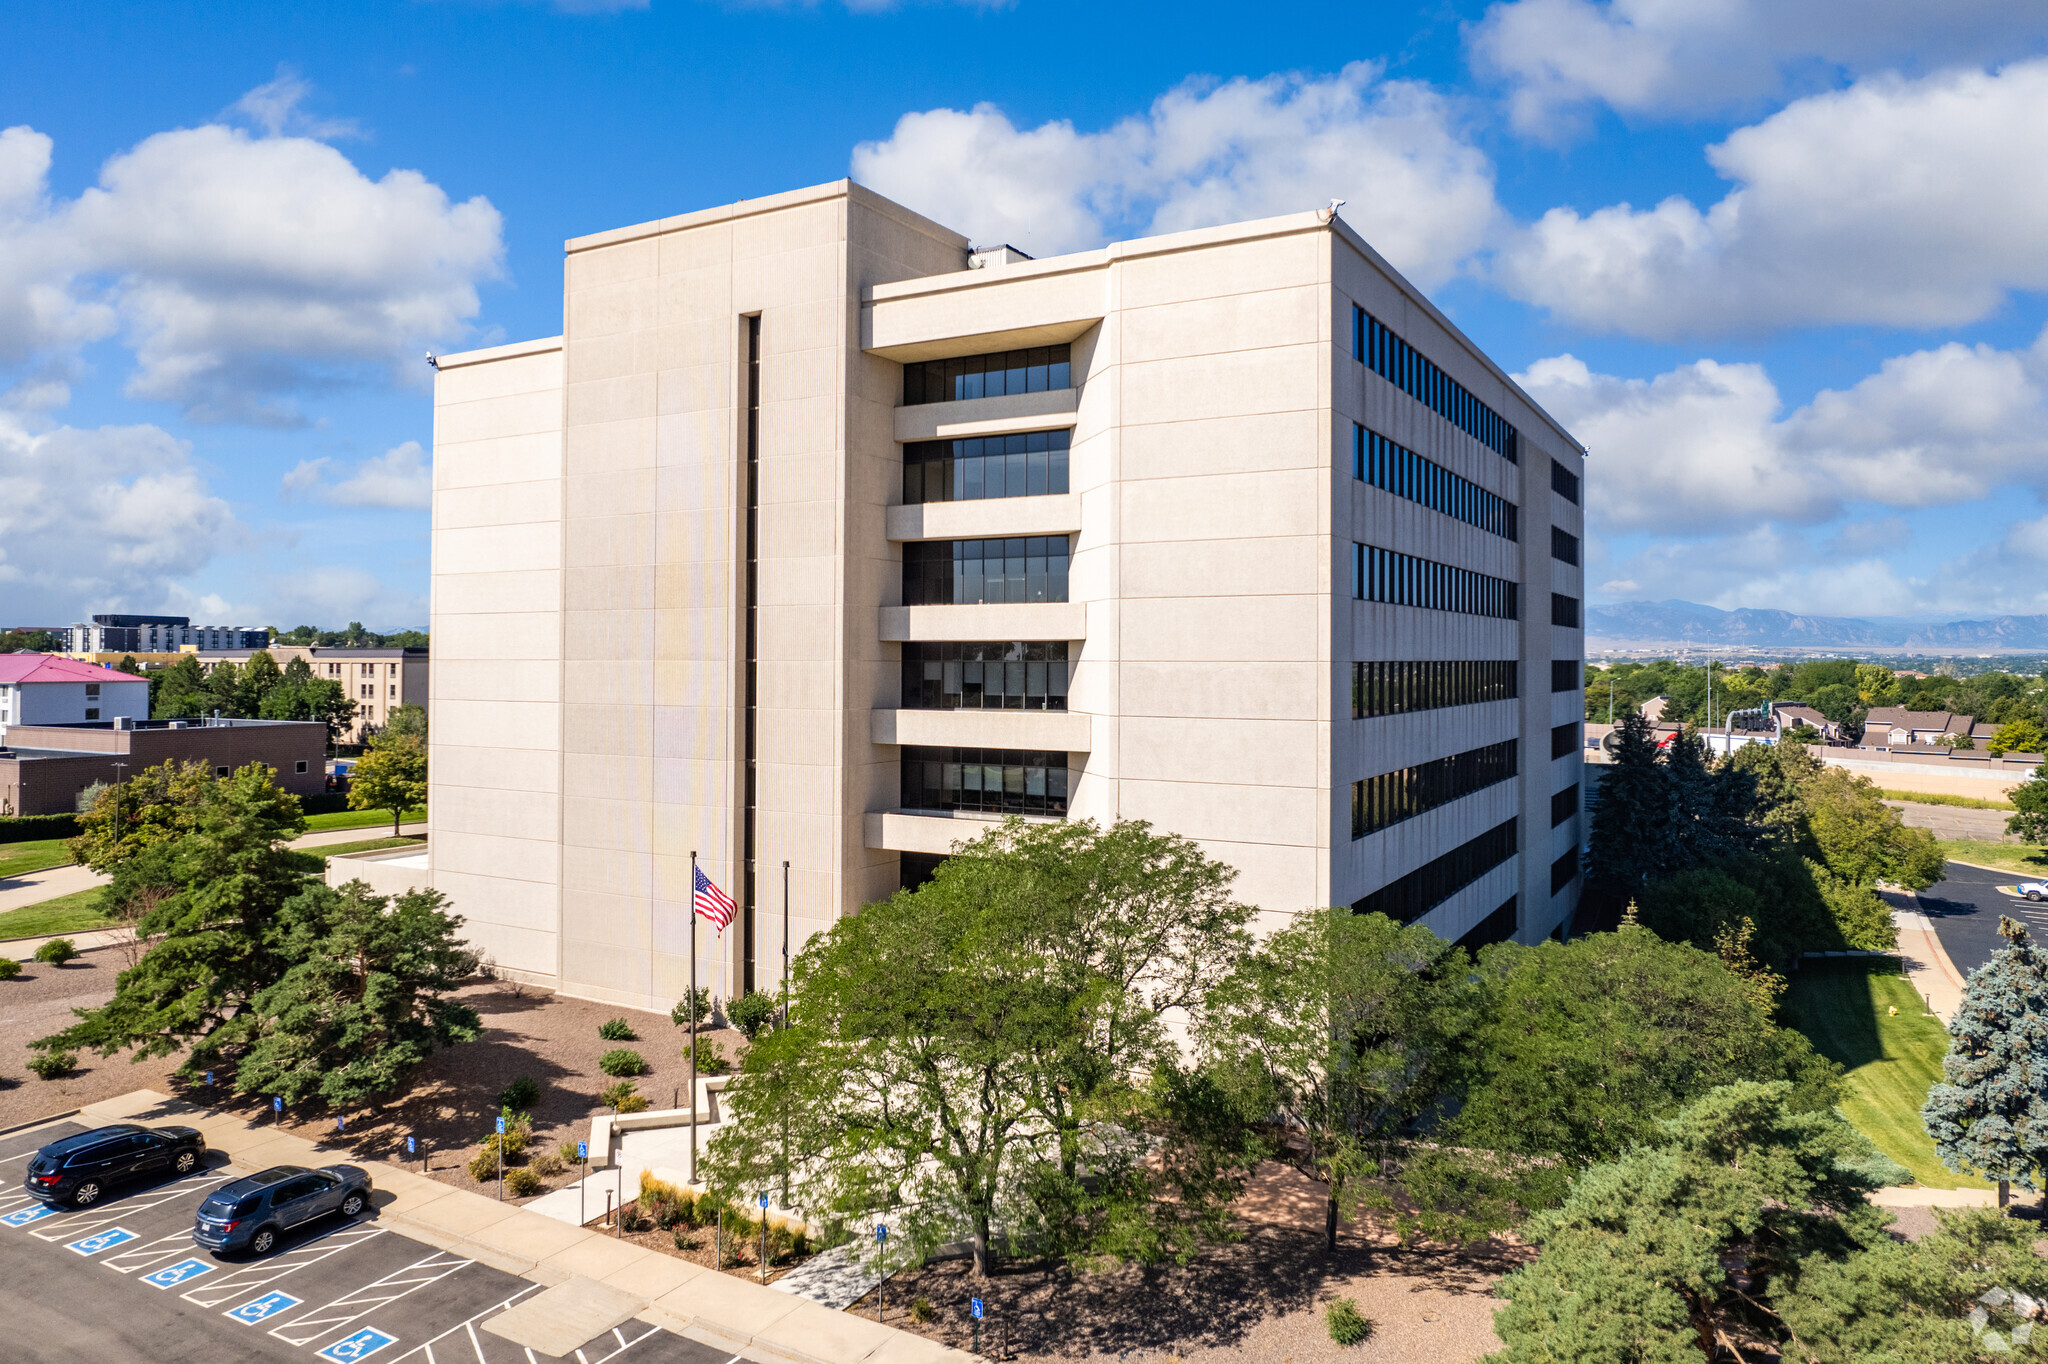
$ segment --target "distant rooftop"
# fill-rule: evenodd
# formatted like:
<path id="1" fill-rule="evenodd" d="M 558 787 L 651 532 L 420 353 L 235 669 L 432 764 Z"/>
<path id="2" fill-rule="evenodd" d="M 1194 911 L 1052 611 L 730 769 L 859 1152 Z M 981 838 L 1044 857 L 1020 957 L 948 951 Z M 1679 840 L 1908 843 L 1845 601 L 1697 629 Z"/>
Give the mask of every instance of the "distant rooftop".
<path id="1" fill-rule="evenodd" d="M 103 665 L 83 662 L 56 655 L 15 653 L 0 655 L 0 685 L 26 683 L 114 682 L 143 682 L 140 678 Z"/>

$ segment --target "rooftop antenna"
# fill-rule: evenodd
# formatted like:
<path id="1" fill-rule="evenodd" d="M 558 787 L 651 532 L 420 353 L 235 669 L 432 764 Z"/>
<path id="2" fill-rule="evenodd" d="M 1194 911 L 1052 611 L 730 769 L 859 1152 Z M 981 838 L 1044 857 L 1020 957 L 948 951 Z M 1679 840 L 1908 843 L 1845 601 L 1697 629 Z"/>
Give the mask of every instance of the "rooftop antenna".
<path id="1" fill-rule="evenodd" d="M 426 363 L 433 369 L 437 371 L 440 367 L 438 357 L 430 351 L 425 354 Z"/>
<path id="2" fill-rule="evenodd" d="M 1333 198 L 1326 209 L 1321 211 L 1321 216 L 1326 224 L 1332 221 L 1337 215 L 1338 209 L 1345 205 L 1348 201 L 1341 198 Z"/>

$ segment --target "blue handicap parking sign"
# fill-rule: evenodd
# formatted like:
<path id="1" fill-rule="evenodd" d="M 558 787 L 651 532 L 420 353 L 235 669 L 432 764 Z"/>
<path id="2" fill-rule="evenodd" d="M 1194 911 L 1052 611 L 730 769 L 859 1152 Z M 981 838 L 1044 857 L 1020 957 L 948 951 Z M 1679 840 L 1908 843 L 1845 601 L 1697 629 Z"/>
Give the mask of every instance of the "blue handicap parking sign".
<path id="1" fill-rule="evenodd" d="M 982 1319 L 984 1314 L 983 1307 L 983 1300 L 978 1297 L 970 1298 L 972 1317 L 977 1320 Z"/>
<path id="2" fill-rule="evenodd" d="M 143 1277 L 142 1281 L 161 1289 L 168 1289 L 189 1281 L 213 1270 L 216 1266 L 206 1261 L 193 1258 L 166 1267 Z"/>
<path id="3" fill-rule="evenodd" d="M 406 1140 L 408 1154 L 412 1154 L 416 1153 L 415 1140 L 413 1136 L 408 1136 Z"/>
<path id="4" fill-rule="evenodd" d="M 579 1161 L 587 1159 L 588 1151 L 588 1145 L 586 1141 L 577 1141 L 577 1154 Z"/>
<path id="5" fill-rule="evenodd" d="M 138 1238 L 138 1234 L 123 1228 L 116 1227 L 70 1243 L 66 1247 L 80 1255 L 91 1256 L 110 1248 Z"/>
<path id="6" fill-rule="evenodd" d="M 333 1361 L 337 1364 L 347 1364 L 364 1359 L 394 1343 L 397 1338 L 372 1328 L 365 1328 L 335 1342 L 315 1354 L 317 1358 Z"/>
<path id="7" fill-rule="evenodd" d="M 228 1310 L 222 1314 L 246 1324 L 254 1324 L 300 1304 L 302 1299 L 280 1292 L 272 1292 Z"/>
<path id="8" fill-rule="evenodd" d="M 273 1112 L 281 1112 L 283 1107 L 283 1101 L 281 1097 L 275 1097 L 273 1100 Z"/>
<path id="9" fill-rule="evenodd" d="M 48 1205 L 38 1204 L 20 1209 L 0 1217 L 0 1225 L 12 1228 L 20 1228 L 49 1216 L 55 1215 L 58 1210 Z"/>
<path id="10" fill-rule="evenodd" d="M 875 1231 L 875 1238 L 878 1243 L 885 1242 L 887 1235 L 887 1229 L 885 1224 L 877 1224 Z"/>
<path id="11" fill-rule="evenodd" d="M 769 1206 L 769 1196 L 765 1191 L 758 1195 L 759 1206 L 765 1209 Z"/>
<path id="12" fill-rule="evenodd" d="M 503 1116 L 499 1116 L 496 1120 L 496 1133 L 500 1135 L 504 1135 L 506 1128 L 506 1124 Z"/>

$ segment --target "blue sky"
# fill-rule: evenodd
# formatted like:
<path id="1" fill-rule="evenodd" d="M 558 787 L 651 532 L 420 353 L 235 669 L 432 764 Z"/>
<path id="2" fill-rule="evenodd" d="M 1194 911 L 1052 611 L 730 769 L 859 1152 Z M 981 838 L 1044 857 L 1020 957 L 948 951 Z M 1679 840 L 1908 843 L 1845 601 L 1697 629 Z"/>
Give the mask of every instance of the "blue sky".
<path id="1" fill-rule="evenodd" d="M 2048 12 L 2035 1 L 1506 0 L 1428 6 L 967 4 L 484 3 L 474 0 L 328 6 L 13 3 L 0 12 L 0 47 L 14 54 L 0 109 L 0 625 L 64 623 L 94 609 L 176 610 L 219 623 L 425 625 L 431 406 L 422 354 L 558 332 L 563 238 L 849 174 L 973 236 L 1048 254 L 1133 235 L 1298 210 L 1330 199 L 1587 444 L 1592 593 L 1855 614 L 2048 612 L 2048 340 Z"/>

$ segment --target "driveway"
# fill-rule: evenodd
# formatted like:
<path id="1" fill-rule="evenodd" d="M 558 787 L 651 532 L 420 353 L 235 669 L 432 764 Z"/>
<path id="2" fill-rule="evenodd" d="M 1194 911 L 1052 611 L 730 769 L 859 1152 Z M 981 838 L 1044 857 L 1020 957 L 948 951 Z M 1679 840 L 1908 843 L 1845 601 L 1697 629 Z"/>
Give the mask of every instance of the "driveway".
<path id="1" fill-rule="evenodd" d="M 2014 872 L 1986 869 L 1950 860 L 1945 879 L 1918 895 L 1920 906 L 1932 924 L 1944 950 L 1964 977 L 1986 963 L 2001 943 L 1996 931 L 2001 915 L 2020 920 L 2035 938 L 2048 941 L 2048 902 L 2035 904 L 1999 889 L 2012 887 L 2018 879 Z"/>

